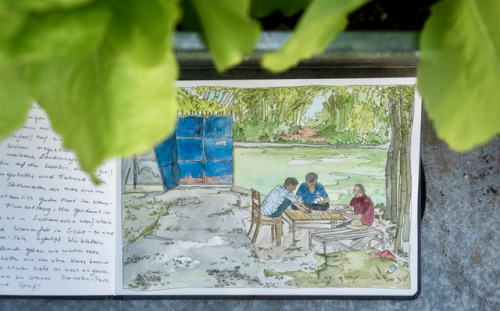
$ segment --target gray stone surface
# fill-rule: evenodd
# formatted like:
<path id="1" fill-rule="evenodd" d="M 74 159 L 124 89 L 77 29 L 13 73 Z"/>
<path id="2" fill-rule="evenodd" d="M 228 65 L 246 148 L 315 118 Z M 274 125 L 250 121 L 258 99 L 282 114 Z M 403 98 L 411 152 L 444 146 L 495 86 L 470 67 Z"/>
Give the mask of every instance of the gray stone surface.
<path id="1" fill-rule="evenodd" d="M 287 299 L 157 299 L 115 300 L 31 299 L 9 298 L 0 299 L 0 310 L 173 310 L 331 310 L 336 309 L 351 310 L 500 310 L 500 270 L 499 266 L 500 216 L 499 208 L 500 172 L 499 162 L 500 150 L 500 138 L 496 138 L 486 145 L 467 153 L 460 154 L 452 152 L 436 136 L 430 122 L 424 115 L 422 134 L 422 158 L 426 179 L 427 196 L 425 213 L 421 226 L 421 275 L 422 285 L 420 298 L 412 301 L 384 300 Z"/>

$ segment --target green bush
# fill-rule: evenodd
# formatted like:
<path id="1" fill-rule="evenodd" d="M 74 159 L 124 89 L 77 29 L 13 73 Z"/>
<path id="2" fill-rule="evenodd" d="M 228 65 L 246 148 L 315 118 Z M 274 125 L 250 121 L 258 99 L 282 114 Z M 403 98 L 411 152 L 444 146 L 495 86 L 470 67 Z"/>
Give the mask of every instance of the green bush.
<path id="1" fill-rule="evenodd" d="M 318 136 L 326 137 L 329 144 L 338 145 L 364 144 L 364 142 L 358 138 L 357 134 L 355 130 L 349 130 L 337 131 L 334 122 L 328 121 L 322 125 L 318 127 Z"/>
<path id="2" fill-rule="evenodd" d="M 381 134 L 375 132 L 371 132 L 364 136 L 360 136 L 356 130 L 347 129 L 340 131 L 336 130 L 336 125 L 331 121 L 329 120 L 317 126 L 318 131 L 318 135 L 322 137 L 326 137 L 329 144 L 340 145 L 351 145 L 355 144 L 366 145 L 381 145 L 389 143 L 390 141 L 387 135 Z"/>
<path id="3" fill-rule="evenodd" d="M 367 134 L 366 139 L 367 144 L 372 145 L 380 145 L 387 144 L 391 141 L 386 137 L 380 137 L 383 135 L 380 135 L 377 133 L 372 132 Z"/>
<path id="4" fill-rule="evenodd" d="M 290 126 L 285 124 L 280 124 L 277 122 L 269 122 L 255 118 L 251 118 L 251 119 L 238 122 L 235 123 L 234 128 L 234 140 L 240 142 L 275 142 L 279 140 L 282 136 L 287 134 L 290 130 Z"/>

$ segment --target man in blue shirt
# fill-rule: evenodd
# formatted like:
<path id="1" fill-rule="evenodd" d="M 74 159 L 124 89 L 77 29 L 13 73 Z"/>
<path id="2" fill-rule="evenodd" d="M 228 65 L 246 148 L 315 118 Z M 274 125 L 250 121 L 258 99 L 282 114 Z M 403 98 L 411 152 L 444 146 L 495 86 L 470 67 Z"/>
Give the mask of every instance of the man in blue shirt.
<path id="1" fill-rule="evenodd" d="M 296 194 L 296 199 L 303 202 L 305 206 L 311 209 L 316 210 L 327 210 L 329 207 L 329 202 L 330 200 L 323 185 L 317 182 L 319 176 L 315 173 L 311 172 L 312 173 L 307 174 L 305 179 L 305 183 L 301 184 Z"/>
<path id="2" fill-rule="evenodd" d="M 298 201 L 295 197 L 293 193 L 297 186 L 298 182 L 296 178 L 290 177 L 285 180 L 284 185 L 278 186 L 271 191 L 264 200 L 261 207 L 261 213 L 266 216 L 271 217 L 277 217 L 281 215 L 289 206 L 293 204 L 297 208 L 307 213 L 311 211 Z"/>

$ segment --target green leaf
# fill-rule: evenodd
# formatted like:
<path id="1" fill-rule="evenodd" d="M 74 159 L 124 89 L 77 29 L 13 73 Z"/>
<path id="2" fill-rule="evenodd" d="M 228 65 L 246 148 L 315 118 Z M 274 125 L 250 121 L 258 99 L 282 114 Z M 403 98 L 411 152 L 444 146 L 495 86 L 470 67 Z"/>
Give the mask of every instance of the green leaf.
<path id="1" fill-rule="evenodd" d="M 445 0 L 433 5 L 432 13 L 423 30 L 420 41 L 421 57 L 418 69 L 418 88 L 429 116 L 434 122 L 438 136 L 446 141 L 453 150 L 466 151 L 489 140 L 500 132 L 500 123 L 497 118 L 500 114 L 500 105 L 498 97 L 498 89 L 500 85 L 500 17 L 500 2 L 496 0 Z"/>
<path id="2" fill-rule="evenodd" d="M 45 43 L 43 34 L 47 31 L 50 25 L 44 25 L 42 17 L 44 13 L 48 14 L 63 10 L 68 10 L 72 8 L 81 7 L 95 0 L 4 0 L 0 0 L 0 61 L 4 61 L 9 51 L 9 42 L 13 35 L 17 35 L 21 37 L 16 39 L 23 39 L 23 35 L 18 32 L 25 26 L 27 21 L 30 23 L 26 31 L 34 33 L 30 41 L 38 40 L 33 47 L 38 48 Z M 95 26 L 90 23 L 82 28 Z M 21 43 L 15 40 L 13 45 Z M 64 27 L 67 26 L 59 23 L 59 26 Z M 35 37 L 39 34 L 43 35 L 40 37 Z M 36 27 L 43 28 L 37 30 Z M 68 30 L 59 30 L 59 32 L 64 31 Z M 51 31 L 56 31 L 56 28 Z M 71 38 L 66 36 L 66 39 Z"/>
<path id="3" fill-rule="evenodd" d="M 5 137 L 24 124 L 28 112 L 33 102 L 33 100 L 29 94 L 29 91 L 23 80 L 19 76 L 15 68 L 0 65 L 0 139 Z"/>
<path id="4" fill-rule="evenodd" d="M 30 14 L 24 24 L 10 40 L 9 53 L 11 57 L 20 62 L 28 62 L 43 61 L 50 58 L 78 57 L 96 48 L 103 35 L 109 20 L 110 12 L 108 7 L 100 4 L 96 4 L 72 10 L 58 10 L 40 14 Z"/>
<path id="5" fill-rule="evenodd" d="M 244 56 L 251 53 L 258 39 L 260 31 L 260 24 L 249 17 L 250 4 L 250 0 L 218 0 L 214 1 L 198 0 L 191 0 L 194 6 L 203 27 L 203 33 L 217 70 L 222 71 L 241 62 Z"/>
<path id="6" fill-rule="evenodd" d="M 11 60 L 8 54 L 9 47 L 10 41 L 13 35 L 23 26 L 25 19 L 28 14 L 20 10 L 7 10 L 0 7 L 0 63 L 10 63 Z"/>
<path id="7" fill-rule="evenodd" d="M 171 0 L 166 0 L 141 1 L 131 0 L 113 0 L 113 21 L 110 28 L 110 38 L 115 47 L 122 50 L 137 61 L 147 65 L 154 65 L 158 62 L 163 60 L 166 49 L 171 48 L 172 44 L 171 39 L 164 40 L 172 34 L 172 30 L 175 24 L 172 24 L 171 13 L 166 9 L 173 4 Z M 180 8 L 176 8 L 177 13 Z M 173 1 L 175 4 L 179 1 Z"/>
<path id="8" fill-rule="evenodd" d="M 62 59 L 29 66 L 26 70 L 26 78 L 34 93 L 38 102 L 47 112 L 54 130 L 63 137 L 63 145 L 67 148 L 75 151 L 82 169 L 89 173 L 93 172 L 104 160 L 118 155 L 123 156 L 144 152 L 169 135 L 175 126 L 177 111 L 175 82 L 177 78 L 178 71 L 171 42 L 175 26 L 179 16 L 179 7 L 175 1 L 161 2 L 168 24 L 168 34 L 158 44 L 168 48 L 163 55 L 155 64 L 145 63 L 133 53 L 116 48 L 115 41 L 108 37 L 115 32 L 110 32 L 96 51 L 78 59 Z M 123 29 L 139 35 L 145 31 L 136 29 L 145 26 L 136 20 L 132 27 Z M 113 22 L 120 22 L 121 18 L 114 18 Z M 148 40 L 139 40 L 134 42 L 148 42 Z"/>
<path id="9" fill-rule="evenodd" d="M 269 53 L 264 56 L 262 62 L 263 67 L 273 72 L 282 72 L 299 63 L 299 61 L 310 58 L 314 55 L 324 51 L 339 32 L 343 30 L 347 24 L 347 18 L 348 14 L 359 7 L 368 0 L 314 0 L 307 9 L 297 26 L 292 35 L 278 51 Z"/>
<path id="10" fill-rule="evenodd" d="M 272 12 L 278 11 L 282 12 L 284 16 L 291 16 L 303 10 L 312 0 L 252 0 L 251 10 L 252 14 L 251 15 L 255 17 L 260 18 L 269 16 Z"/>
<path id="11" fill-rule="evenodd" d="M 27 10 L 40 12 L 47 11 L 55 9 L 68 9 L 80 6 L 95 1 L 93 0 L 0 0 L 0 10 L 4 9 L 13 10 Z"/>

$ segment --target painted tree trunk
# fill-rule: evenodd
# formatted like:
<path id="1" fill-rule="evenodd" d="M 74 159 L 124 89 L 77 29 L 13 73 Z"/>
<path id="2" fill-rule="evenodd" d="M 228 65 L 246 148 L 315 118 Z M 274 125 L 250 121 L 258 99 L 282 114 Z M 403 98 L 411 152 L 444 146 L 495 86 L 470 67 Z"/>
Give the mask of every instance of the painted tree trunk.
<path id="1" fill-rule="evenodd" d="M 391 139 L 387 157 L 386 168 L 386 210 L 383 216 L 385 220 L 390 220 L 395 223 L 395 214 L 393 218 L 393 214 L 392 211 L 398 209 L 393 207 L 393 203 L 397 204 L 397 189 L 398 191 L 397 182 L 397 172 L 399 153 L 399 140 L 396 132 L 398 128 L 399 124 L 399 114 L 397 114 L 397 103 L 393 100 L 389 99 L 389 103 L 391 126 Z M 398 125 L 395 124 L 397 121 Z"/>
<path id="2" fill-rule="evenodd" d="M 342 112 L 342 116 L 341 121 L 339 125 L 339 131 L 340 131 L 344 130 L 347 126 L 350 115 L 355 103 L 358 101 L 358 92 L 354 91 L 351 95 L 349 100 L 344 102 L 341 108 Z"/>
<path id="3" fill-rule="evenodd" d="M 402 152 L 401 171 L 401 184 L 402 188 L 401 193 L 401 199 L 402 204 L 401 209 L 401 215 L 400 220 L 404 221 L 400 225 L 400 230 L 402 235 L 400 243 L 403 241 L 408 241 L 409 237 L 409 233 L 410 223 L 409 215 L 411 200 L 410 201 L 411 191 L 411 180 L 410 159 L 408 137 L 405 137 L 405 142 L 404 151 Z"/>
<path id="4" fill-rule="evenodd" d="M 402 122 L 400 121 L 401 117 L 401 105 L 403 104 L 399 98 L 394 98 L 391 108 L 392 121 L 394 125 L 393 128 L 393 152 L 391 168 L 391 197 L 390 214 L 390 218 L 393 223 L 396 223 L 398 219 L 398 215 L 400 195 L 399 189 L 400 179 L 399 177 L 400 173 L 401 132 Z M 397 96 L 397 93 L 393 94 Z"/>
<path id="5" fill-rule="evenodd" d="M 338 132 L 342 131 L 345 117 L 344 115 L 345 113 L 346 105 L 348 105 L 348 101 L 343 101 L 339 103 L 337 103 L 338 111 L 337 115 L 338 119 L 338 121 L 336 124 L 336 131 Z"/>
<path id="6" fill-rule="evenodd" d="M 407 179 L 404 177 L 407 172 L 406 167 L 407 156 L 403 149 L 401 153 L 401 157 L 400 161 L 401 167 L 401 176 L 400 189 L 399 206 L 397 226 L 396 232 L 395 245 L 395 252 L 398 253 L 402 251 L 402 234 L 404 221 L 405 217 L 407 202 L 407 195 L 406 197 L 408 187 L 407 183 Z M 406 145 L 404 139 L 403 140 L 402 146 Z"/>
<path id="7" fill-rule="evenodd" d="M 332 120 L 337 128 L 340 122 L 340 111 L 339 109 L 341 96 L 336 95 L 334 94 L 330 94 L 327 98 L 325 94 L 325 101 L 324 105 L 327 109 L 330 115 Z"/>
<path id="8" fill-rule="evenodd" d="M 391 141 L 388 150 L 387 158 L 386 163 L 385 177 L 386 177 L 385 181 L 386 187 L 386 207 L 385 211 L 383 215 L 383 219 L 386 220 L 390 219 L 390 209 L 392 197 L 391 194 L 392 193 L 391 174 L 392 165 L 393 153 L 394 145 L 393 138 L 391 138 Z"/>
<path id="9" fill-rule="evenodd" d="M 400 128 L 401 139 L 400 180 L 400 202 L 395 245 L 395 252 L 402 252 L 403 241 L 409 241 L 409 236 L 410 220 L 409 215 L 411 200 L 411 159 L 410 155 L 412 119 L 413 104 L 405 102 L 405 97 L 403 92 L 400 93 L 400 101 L 402 104 L 400 108 L 401 125 Z"/>
<path id="10" fill-rule="evenodd" d="M 408 242 L 410 235 L 410 212 L 412 189 L 411 161 L 411 132 L 413 121 L 414 101 L 412 104 L 408 106 L 408 109 L 405 109 L 407 127 L 405 132 L 406 138 L 406 144 L 405 148 L 406 156 L 406 180 L 407 188 L 406 197 L 405 218 L 403 229 L 403 236 L 402 238 L 404 242 Z"/>

